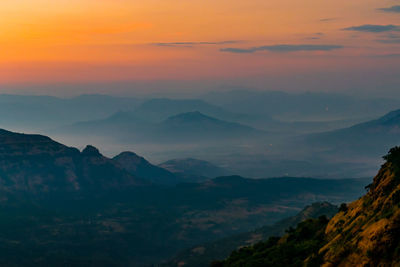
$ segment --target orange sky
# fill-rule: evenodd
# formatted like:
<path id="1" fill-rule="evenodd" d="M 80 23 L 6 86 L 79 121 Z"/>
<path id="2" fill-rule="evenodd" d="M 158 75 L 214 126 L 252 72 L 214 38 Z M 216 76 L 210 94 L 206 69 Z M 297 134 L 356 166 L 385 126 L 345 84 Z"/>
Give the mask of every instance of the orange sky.
<path id="1" fill-rule="evenodd" d="M 368 24 L 377 25 L 400 25 L 400 13 L 381 12 L 376 9 L 400 4 L 398 1 L 375 0 L 245 0 L 87 0 L 1 0 L 0 5 L 0 84 L 101 81 L 157 80 L 224 79 L 232 77 L 250 77 L 256 75 L 274 75 L 290 71 L 299 73 L 321 69 L 360 68 L 373 64 L 381 68 L 393 65 L 400 57 L 376 57 L 391 54 L 400 54 L 400 43 L 383 43 L 376 40 L 400 36 L 400 31 L 372 32 L 342 31 L 343 28 Z M 338 45 L 344 47 L 327 51 L 256 51 L 252 53 L 241 53 L 221 52 L 222 48 L 241 48 L 246 49 L 263 46 L 273 46 L 278 44 L 293 45 Z M 178 42 L 194 42 L 186 45 L 167 44 Z M 195 44 L 198 42 L 208 42 L 208 44 Z"/>

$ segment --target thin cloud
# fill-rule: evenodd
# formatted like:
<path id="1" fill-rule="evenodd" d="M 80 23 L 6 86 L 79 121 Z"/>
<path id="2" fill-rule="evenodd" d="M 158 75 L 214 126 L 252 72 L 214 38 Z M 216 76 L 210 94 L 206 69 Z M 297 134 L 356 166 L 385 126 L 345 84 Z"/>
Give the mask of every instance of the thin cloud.
<path id="1" fill-rule="evenodd" d="M 324 22 L 328 22 L 337 20 L 337 18 L 322 18 L 324 19 L 320 19 L 319 21 Z"/>
<path id="2" fill-rule="evenodd" d="M 151 45 L 165 47 L 190 47 L 206 45 L 216 45 L 233 44 L 238 43 L 241 41 L 233 40 L 226 40 L 228 41 L 210 42 L 167 42 L 151 43 Z"/>
<path id="3" fill-rule="evenodd" d="M 289 52 L 308 51 L 329 51 L 343 48 L 343 46 L 339 45 L 319 45 L 303 44 L 301 45 L 279 45 L 263 46 L 248 48 L 242 49 L 244 48 L 224 48 L 220 49 L 221 52 L 240 53 L 254 53 L 260 51 L 278 52 L 283 53 Z"/>
<path id="4" fill-rule="evenodd" d="M 400 5 L 396 5 L 388 8 L 379 8 L 378 10 L 380 11 L 392 13 L 400 13 Z"/>
<path id="5" fill-rule="evenodd" d="M 386 58 L 396 58 L 400 57 L 400 54 L 385 54 L 383 55 L 376 55 L 373 57 Z"/>
<path id="6" fill-rule="evenodd" d="M 396 44 L 400 43 L 400 35 L 389 33 L 391 34 L 389 34 L 382 36 L 381 35 L 381 39 L 375 40 L 378 42 L 388 44 Z"/>
<path id="7" fill-rule="evenodd" d="M 366 25 L 354 26 L 350 27 L 342 29 L 342 30 L 347 31 L 369 32 L 370 33 L 378 33 L 394 31 L 400 31 L 400 27 L 399 26 L 390 24 L 391 25 L 380 25 L 364 24 Z"/>
<path id="8" fill-rule="evenodd" d="M 375 41 L 386 44 L 400 44 L 400 39 L 379 39 Z"/>

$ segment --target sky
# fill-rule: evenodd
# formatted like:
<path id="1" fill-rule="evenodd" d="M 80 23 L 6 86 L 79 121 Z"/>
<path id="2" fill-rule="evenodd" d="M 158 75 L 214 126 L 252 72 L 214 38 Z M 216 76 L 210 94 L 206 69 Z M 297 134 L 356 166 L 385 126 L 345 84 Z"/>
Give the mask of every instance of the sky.
<path id="1" fill-rule="evenodd" d="M 356 89 L 360 92 L 400 91 L 400 1 L 388 0 L 216 0 L 43 0 L 1 0 L 0 5 L 0 88 L 30 88 L 33 92 L 40 84 L 45 92 L 51 93 L 52 85 L 79 84 L 81 89 L 90 84 L 151 84 L 159 89 L 164 84 L 181 83 L 182 90 L 191 90 L 189 84 L 214 84 L 228 84 L 259 88 L 299 90 L 342 91 Z M 69 90 L 79 94 L 79 89 L 69 86 Z"/>

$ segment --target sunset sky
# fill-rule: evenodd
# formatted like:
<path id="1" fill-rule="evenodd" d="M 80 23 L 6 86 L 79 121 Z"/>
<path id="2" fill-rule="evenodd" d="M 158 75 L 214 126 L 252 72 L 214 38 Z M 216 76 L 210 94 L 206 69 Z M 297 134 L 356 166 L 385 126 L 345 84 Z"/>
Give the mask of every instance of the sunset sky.
<path id="1" fill-rule="evenodd" d="M 104 82 L 189 81 L 209 80 L 240 81 L 264 81 L 278 77 L 284 78 L 293 75 L 312 78 L 326 76 L 339 78 L 341 73 L 353 73 L 361 82 L 365 74 L 372 74 L 374 81 L 383 86 L 393 87 L 400 84 L 398 77 L 400 65 L 400 1 L 378 0 L 245 0 L 97 0 L 1 0 L 0 5 L 0 84 L 4 86 L 22 84 L 78 83 Z"/>

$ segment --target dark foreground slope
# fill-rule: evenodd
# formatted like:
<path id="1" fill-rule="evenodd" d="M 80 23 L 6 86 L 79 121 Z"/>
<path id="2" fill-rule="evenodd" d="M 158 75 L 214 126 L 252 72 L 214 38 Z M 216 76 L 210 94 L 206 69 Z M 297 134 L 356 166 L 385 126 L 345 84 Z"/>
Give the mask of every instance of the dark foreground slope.
<path id="1" fill-rule="evenodd" d="M 230 257 L 223 261 L 213 263 L 213 266 L 349 266 L 399 266 L 400 260 L 400 148 L 393 148 L 385 158 L 387 162 L 383 165 L 372 184 L 368 186 L 369 192 L 363 197 L 347 206 L 342 206 L 339 213 L 329 221 L 322 217 L 318 219 L 308 220 L 298 225 L 297 229 L 292 229 L 281 238 L 271 238 L 267 241 L 250 247 L 246 247 L 232 253 Z"/>

